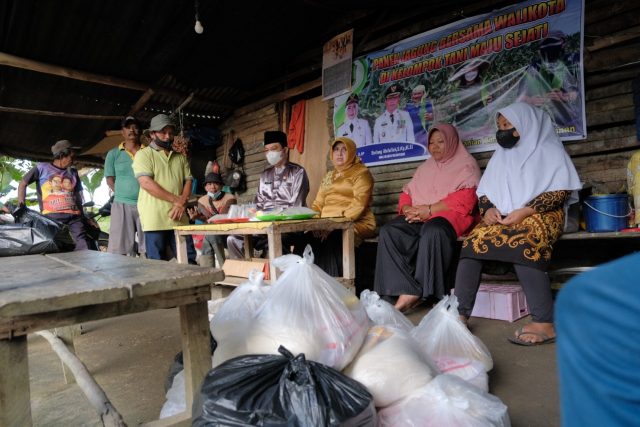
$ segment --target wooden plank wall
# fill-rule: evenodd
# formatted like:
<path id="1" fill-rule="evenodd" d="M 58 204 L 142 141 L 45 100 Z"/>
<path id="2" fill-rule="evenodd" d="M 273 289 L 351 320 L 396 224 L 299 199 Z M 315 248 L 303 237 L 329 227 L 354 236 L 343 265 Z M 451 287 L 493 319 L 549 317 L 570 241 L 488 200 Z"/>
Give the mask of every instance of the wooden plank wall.
<path id="1" fill-rule="evenodd" d="M 265 131 L 280 129 L 281 118 L 280 111 L 277 104 L 270 104 L 253 111 L 236 114 L 229 118 L 221 128 L 224 144 L 216 150 L 216 156 L 221 166 L 221 170 L 225 178 L 232 166 L 227 154 L 229 148 L 236 138 L 241 138 L 245 149 L 245 161 L 244 168 L 247 179 L 247 191 L 237 195 L 240 203 L 247 203 L 252 201 L 257 189 L 260 174 L 267 165 L 266 159 L 263 152 L 263 136 Z"/>
<path id="2" fill-rule="evenodd" d="M 640 2 L 619 0 L 587 0 L 585 8 L 585 42 L 584 61 L 588 136 L 586 140 L 566 142 L 565 147 L 572 158 L 582 180 L 589 183 L 596 183 L 602 191 L 615 192 L 625 188 L 626 180 L 626 165 L 633 152 L 640 148 L 636 135 L 632 89 L 632 81 L 640 75 Z M 233 131 L 244 140 L 247 153 L 246 171 L 249 177 L 249 190 L 239 198 L 250 200 L 255 193 L 258 177 L 266 165 L 260 144 L 264 130 L 278 129 L 280 114 L 276 105 L 272 105 L 229 119 L 223 127 L 224 135 L 230 135 Z M 370 167 L 375 179 L 374 194 L 372 208 L 377 218 L 379 227 L 394 215 L 399 193 L 412 176 L 419 162 Z M 474 155 L 483 169 L 492 153 L 479 153 Z M 329 108 L 327 126 L 332 123 L 333 108 Z M 223 157 L 225 149 L 219 148 L 218 159 Z M 333 136 L 333 128 L 328 131 Z"/>

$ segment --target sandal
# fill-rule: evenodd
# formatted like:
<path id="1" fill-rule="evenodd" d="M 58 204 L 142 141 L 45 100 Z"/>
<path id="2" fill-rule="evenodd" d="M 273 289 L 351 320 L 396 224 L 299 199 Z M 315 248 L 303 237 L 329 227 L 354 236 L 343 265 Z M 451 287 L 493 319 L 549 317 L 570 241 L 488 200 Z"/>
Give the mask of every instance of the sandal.
<path id="1" fill-rule="evenodd" d="M 524 331 L 524 327 L 520 327 L 516 332 L 516 337 L 506 337 L 509 341 L 515 344 L 523 346 L 533 346 L 554 343 L 557 337 L 549 337 L 545 334 L 540 332 Z M 527 334 L 534 335 L 543 339 L 540 341 L 532 342 L 524 341 L 519 337 Z"/>

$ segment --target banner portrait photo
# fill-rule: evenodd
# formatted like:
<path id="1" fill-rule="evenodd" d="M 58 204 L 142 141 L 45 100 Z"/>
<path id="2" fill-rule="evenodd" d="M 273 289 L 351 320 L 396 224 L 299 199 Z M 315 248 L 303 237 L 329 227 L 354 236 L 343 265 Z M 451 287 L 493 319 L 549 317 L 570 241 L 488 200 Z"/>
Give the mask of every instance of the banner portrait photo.
<path id="1" fill-rule="evenodd" d="M 465 19 L 409 38 L 380 51 L 353 59 L 352 92 L 334 98 L 334 128 L 336 137 L 348 136 L 356 142 L 358 155 L 367 166 L 422 160 L 428 157 L 427 136 L 430 127 L 437 122 L 452 123 L 458 130 L 462 140 L 470 153 L 495 150 L 495 115 L 498 110 L 516 101 L 524 101 L 545 110 L 553 119 L 557 133 L 562 140 L 586 139 L 586 125 L 582 50 L 583 42 L 584 0 L 549 0 L 545 1 L 527 1 L 486 14 Z"/>

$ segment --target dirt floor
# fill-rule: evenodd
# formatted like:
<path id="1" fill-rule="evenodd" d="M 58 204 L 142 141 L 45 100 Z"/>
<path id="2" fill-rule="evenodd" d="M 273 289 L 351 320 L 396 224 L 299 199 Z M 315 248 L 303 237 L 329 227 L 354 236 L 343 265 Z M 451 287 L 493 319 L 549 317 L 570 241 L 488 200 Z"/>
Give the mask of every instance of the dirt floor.
<path id="1" fill-rule="evenodd" d="M 113 404 L 122 415 L 129 426 L 156 419 L 165 400 L 164 383 L 168 369 L 175 355 L 180 349 L 179 317 L 176 309 L 149 312 L 84 324 L 84 334 L 76 338 L 76 352 L 105 391 Z M 517 327 L 526 323 L 528 318 L 513 323 L 476 318 L 471 318 L 471 329 L 490 348 L 494 361 L 494 368 L 490 373 L 490 392 L 498 396 L 509 408 L 512 427 L 542 427 L 559 425 L 559 404 L 555 352 L 555 344 L 533 347 L 521 347 L 508 343 L 505 337 Z M 32 399 L 32 413 L 35 426 L 101 426 L 99 418 L 76 384 L 65 384 L 59 360 L 45 340 L 34 335 L 29 337 L 29 359 Z M 411 315 L 410 319 L 417 324 L 426 312 L 423 308 Z"/>

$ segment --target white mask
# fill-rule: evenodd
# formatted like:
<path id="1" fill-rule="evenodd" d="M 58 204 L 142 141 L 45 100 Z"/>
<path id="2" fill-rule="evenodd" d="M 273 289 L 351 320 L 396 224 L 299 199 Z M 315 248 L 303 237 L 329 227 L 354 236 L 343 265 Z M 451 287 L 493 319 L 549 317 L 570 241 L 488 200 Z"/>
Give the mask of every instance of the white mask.
<path id="1" fill-rule="evenodd" d="M 266 157 L 267 161 L 270 165 L 275 165 L 279 163 L 282 158 L 283 152 L 281 151 L 270 151 L 266 153 Z"/>

